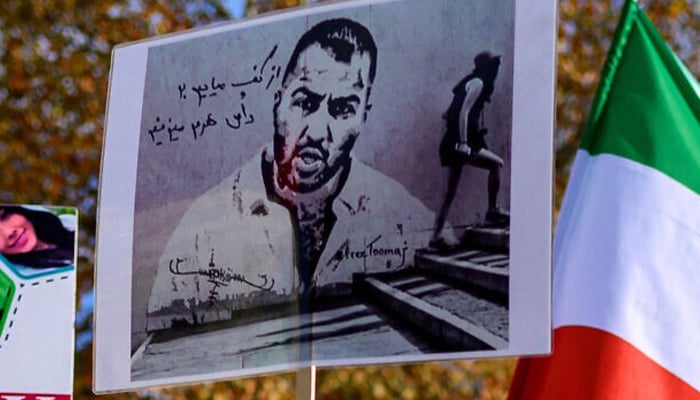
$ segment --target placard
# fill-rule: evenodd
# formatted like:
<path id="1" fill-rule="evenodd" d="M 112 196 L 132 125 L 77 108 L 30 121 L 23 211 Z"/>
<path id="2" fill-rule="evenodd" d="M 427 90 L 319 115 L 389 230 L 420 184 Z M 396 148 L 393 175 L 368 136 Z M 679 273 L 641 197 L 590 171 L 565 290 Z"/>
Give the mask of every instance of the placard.
<path id="1" fill-rule="evenodd" d="M 76 283 L 77 209 L 68 207 L 0 204 L 0 398 L 71 399 L 73 387 L 75 301 Z"/>
<path id="2" fill-rule="evenodd" d="M 537 354 L 550 351 L 550 254 L 552 203 L 552 148 L 556 2 L 394 0 L 390 1 L 348 1 L 304 8 L 125 45 L 114 49 L 100 187 L 96 273 L 95 347 L 95 391 L 102 392 L 264 374 L 315 365 L 321 367 Z"/>

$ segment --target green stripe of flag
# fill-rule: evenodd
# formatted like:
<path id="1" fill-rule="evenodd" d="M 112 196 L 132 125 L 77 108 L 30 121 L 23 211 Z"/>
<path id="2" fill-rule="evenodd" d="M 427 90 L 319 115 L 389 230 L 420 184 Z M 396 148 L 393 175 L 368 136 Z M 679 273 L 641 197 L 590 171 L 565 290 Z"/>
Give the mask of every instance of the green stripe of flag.
<path id="1" fill-rule="evenodd" d="M 657 30 L 635 1 L 627 0 L 610 49 L 580 146 L 592 155 L 607 153 L 618 155 L 655 168 L 700 194 L 700 89 L 697 81 L 666 44 Z"/>

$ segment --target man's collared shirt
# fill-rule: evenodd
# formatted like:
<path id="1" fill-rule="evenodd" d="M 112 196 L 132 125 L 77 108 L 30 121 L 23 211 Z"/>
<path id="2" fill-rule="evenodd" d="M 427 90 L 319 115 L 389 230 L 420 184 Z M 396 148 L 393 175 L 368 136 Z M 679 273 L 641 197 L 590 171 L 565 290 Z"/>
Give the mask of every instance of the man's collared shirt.
<path id="1" fill-rule="evenodd" d="M 231 311 L 295 301 L 299 281 L 294 263 L 296 248 L 291 216 L 287 208 L 268 198 L 261 172 L 262 151 L 237 171 L 196 199 L 180 221 L 161 256 L 148 307 L 148 331 L 167 328 L 178 320 L 200 323 L 231 318 Z M 314 273 L 313 283 L 316 290 L 325 294 L 347 294 L 355 273 L 367 274 L 399 270 L 412 265 L 415 249 L 427 247 L 434 220 L 434 214 L 396 181 L 354 159 L 347 180 L 331 207 L 337 219 L 323 249 Z"/>

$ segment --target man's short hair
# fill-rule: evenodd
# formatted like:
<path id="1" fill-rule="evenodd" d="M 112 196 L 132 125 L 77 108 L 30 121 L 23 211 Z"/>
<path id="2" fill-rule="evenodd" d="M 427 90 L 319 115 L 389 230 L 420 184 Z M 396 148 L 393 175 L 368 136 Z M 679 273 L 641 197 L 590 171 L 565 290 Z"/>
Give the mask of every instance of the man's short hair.
<path id="1" fill-rule="evenodd" d="M 370 59 L 369 84 L 373 82 L 376 72 L 377 47 L 371 34 L 367 28 L 357 22 L 344 18 L 336 18 L 322 21 L 303 34 L 298 41 L 286 67 L 282 82 L 286 83 L 289 76 L 294 70 L 297 65 L 300 53 L 312 45 L 317 43 L 324 49 L 331 50 L 333 58 L 337 61 L 349 64 L 353 54 L 360 54 L 369 53 Z"/>

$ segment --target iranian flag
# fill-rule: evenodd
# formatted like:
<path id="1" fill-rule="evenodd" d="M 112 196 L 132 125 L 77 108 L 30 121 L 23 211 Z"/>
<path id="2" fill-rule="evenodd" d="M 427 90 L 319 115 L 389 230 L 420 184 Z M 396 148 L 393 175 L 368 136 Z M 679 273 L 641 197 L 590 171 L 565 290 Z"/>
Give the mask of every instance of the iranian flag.
<path id="1" fill-rule="evenodd" d="M 550 357 L 520 359 L 509 393 L 511 399 L 700 399 L 700 88 L 697 81 L 674 55 L 636 2 L 627 0 L 606 62 L 580 147 L 575 160 L 555 236 L 553 266 L 553 352 Z"/>

